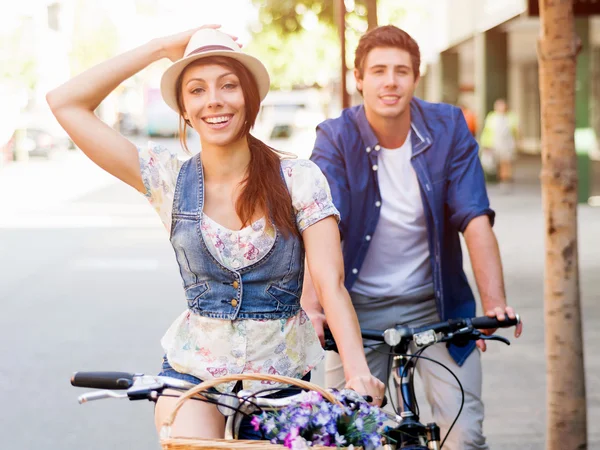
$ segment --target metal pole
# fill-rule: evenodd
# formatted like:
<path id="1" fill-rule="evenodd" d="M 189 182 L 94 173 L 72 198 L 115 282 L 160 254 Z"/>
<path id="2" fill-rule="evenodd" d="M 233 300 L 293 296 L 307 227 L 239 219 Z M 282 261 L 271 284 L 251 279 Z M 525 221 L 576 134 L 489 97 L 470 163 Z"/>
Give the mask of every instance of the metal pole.
<path id="1" fill-rule="evenodd" d="M 345 21 L 346 11 L 344 0 L 338 0 L 335 2 L 336 10 L 335 12 L 336 16 L 336 21 L 338 26 L 341 52 L 341 78 L 340 82 L 341 88 L 341 102 L 343 108 L 348 108 L 350 105 L 350 101 L 347 89 L 346 78 L 347 74 L 346 57 L 345 47 L 346 47 L 345 33 L 346 27 Z"/>
<path id="2" fill-rule="evenodd" d="M 366 0 L 367 13 L 368 27 L 368 31 L 372 30 L 378 26 L 377 7 L 377 0 Z"/>

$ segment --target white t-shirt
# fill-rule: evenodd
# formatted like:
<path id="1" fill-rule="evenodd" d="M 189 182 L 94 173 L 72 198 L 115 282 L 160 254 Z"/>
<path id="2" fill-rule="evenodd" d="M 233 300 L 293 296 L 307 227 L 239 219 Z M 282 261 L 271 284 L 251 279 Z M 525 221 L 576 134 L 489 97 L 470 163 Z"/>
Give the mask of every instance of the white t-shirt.
<path id="1" fill-rule="evenodd" d="M 373 297 L 394 296 L 410 294 L 431 285 L 433 281 L 430 262 L 426 223 L 418 180 L 411 163 L 412 148 L 410 131 L 403 145 L 395 149 L 386 149 L 382 147 L 378 153 L 377 173 L 382 201 L 379 221 L 370 242 L 366 257 L 351 291 L 364 295 Z"/>

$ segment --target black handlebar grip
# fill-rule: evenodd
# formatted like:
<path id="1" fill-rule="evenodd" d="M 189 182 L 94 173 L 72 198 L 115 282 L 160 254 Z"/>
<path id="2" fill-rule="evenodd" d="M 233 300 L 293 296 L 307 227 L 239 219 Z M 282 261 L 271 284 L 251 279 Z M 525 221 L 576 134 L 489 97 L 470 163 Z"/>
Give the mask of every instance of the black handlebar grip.
<path id="1" fill-rule="evenodd" d="M 501 321 L 494 317 L 488 317 L 484 316 L 471 319 L 472 324 L 474 328 L 479 329 L 486 329 L 505 328 L 510 327 L 516 325 L 520 322 L 520 317 L 517 315 L 515 319 L 512 319 L 507 316 L 506 315 L 505 320 Z"/>
<path id="2" fill-rule="evenodd" d="M 133 380 L 134 374 L 125 372 L 77 372 L 72 375 L 71 382 L 72 386 L 99 389 L 124 390 L 129 389 L 133 384 Z"/>
<path id="3" fill-rule="evenodd" d="M 327 351 L 331 351 L 338 352 L 337 345 L 329 328 L 325 328 L 324 331 L 324 342 L 323 349 Z"/>

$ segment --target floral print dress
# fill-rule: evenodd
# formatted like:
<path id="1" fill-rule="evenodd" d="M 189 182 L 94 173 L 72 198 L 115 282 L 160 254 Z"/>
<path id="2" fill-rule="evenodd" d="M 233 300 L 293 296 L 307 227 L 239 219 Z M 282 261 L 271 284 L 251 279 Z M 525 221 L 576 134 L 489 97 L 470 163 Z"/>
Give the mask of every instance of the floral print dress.
<path id="1" fill-rule="evenodd" d="M 162 338 L 161 343 L 171 366 L 176 370 L 205 380 L 229 374 L 258 373 L 278 374 L 298 378 L 303 377 L 323 359 L 323 351 L 310 321 L 303 310 L 294 316 L 285 319 L 263 320 L 238 319 L 231 320 L 202 317 L 186 309 L 173 323 Z M 212 255 L 224 266 L 235 271 L 253 264 L 269 251 L 275 242 L 275 230 L 267 224 L 264 217 L 240 230 L 229 230 L 203 214 L 202 218 L 201 233 Z M 339 214 L 332 201 L 328 184 L 320 170 L 312 161 L 295 159 L 281 161 L 286 184 L 291 195 L 297 226 L 300 232 L 326 217 L 333 216 L 339 221 Z M 173 200 L 177 176 L 183 163 L 176 154 L 163 147 L 150 142 L 147 147 L 138 149 L 142 176 L 146 190 L 145 195 L 159 215 L 166 229 L 170 231 Z M 269 387 L 279 387 L 276 383 L 261 381 L 244 381 L 244 388 L 256 391 Z M 235 383 L 228 383 L 216 387 L 223 392 L 231 392 Z"/>

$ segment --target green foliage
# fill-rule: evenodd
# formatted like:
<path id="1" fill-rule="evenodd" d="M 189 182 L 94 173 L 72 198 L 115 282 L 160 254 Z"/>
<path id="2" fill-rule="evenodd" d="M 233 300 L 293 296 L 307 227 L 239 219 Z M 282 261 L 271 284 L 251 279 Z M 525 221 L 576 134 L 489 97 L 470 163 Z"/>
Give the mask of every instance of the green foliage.
<path id="1" fill-rule="evenodd" d="M 316 16 L 319 22 L 326 24 L 331 27 L 335 27 L 335 7 L 334 3 L 339 0 L 253 0 L 253 2 L 259 9 L 259 19 L 264 28 L 272 29 L 281 35 L 300 32 L 307 29 L 305 21 L 307 16 Z M 348 15 L 356 17 L 364 21 L 366 31 L 367 5 L 367 0 L 353 0 L 351 1 L 346 1 L 346 6 Z M 376 11 L 371 13 L 376 15 Z"/>
<path id="2" fill-rule="evenodd" d="M 9 32 L 4 32 L 0 33 L 0 80 L 13 82 L 32 90 L 36 84 L 37 78 L 37 63 L 33 49 L 26 44 L 28 41 L 25 27 L 19 27 Z"/>
<path id="3" fill-rule="evenodd" d="M 253 40 L 246 50 L 263 60 L 271 75 L 273 88 L 284 88 L 317 84 L 322 86 L 339 76 L 339 61 L 340 55 L 338 31 L 334 18 L 334 0 L 252 0 L 259 9 L 259 23 L 252 26 Z M 351 2 L 346 2 L 351 6 L 346 16 L 347 28 L 346 32 L 347 48 L 355 48 L 359 36 L 367 29 L 365 0 L 358 0 L 355 5 Z M 347 57 L 347 65 L 352 66 L 353 52 L 348 52 Z"/>
<path id="4" fill-rule="evenodd" d="M 280 35 L 285 35 L 291 33 L 300 32 L 305 29 L 302 22 L 306 14 L 314 14 L 318 19 L 321 22 L 333 25 L 334 15 L 334 0 L 253 0 L 253 2 L 259 9 L 259 20 L 266 28 L 270 28 Z"/>
<path id="5" fill-rule="evenodd" d="M 244 50 L 260 59 L 266 65 L 271 77 L 272 86 L 277 89 L 287 89 L 300 86 L 324 85 L 338 72 L 339 60 L 339 47 L 335 31 L 331 27 L 318 23 L 309 31 L 305 30 L 282 37 L 273 29 L 265 30 L 255 35 L 252 41 Z"/>
<path id="6" fill-rule="evenodd" d="M 74 37 L 70 54 L 71 71 L 75 74 L 79 73 L 92 66 L 115 55 L 118 50 L 119 37 L 118 32 L 114 24 L 103 8 L 97 4 L 93 5 L 85 0 L 77 0 L 73 34 Z"/>

